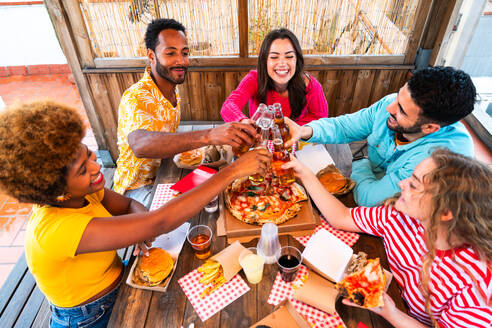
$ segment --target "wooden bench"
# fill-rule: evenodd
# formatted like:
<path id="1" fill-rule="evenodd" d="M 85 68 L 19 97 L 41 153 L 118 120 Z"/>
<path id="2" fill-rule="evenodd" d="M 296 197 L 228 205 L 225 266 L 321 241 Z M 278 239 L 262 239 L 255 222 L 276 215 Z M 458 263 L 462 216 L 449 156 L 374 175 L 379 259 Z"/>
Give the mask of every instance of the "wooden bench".
<path id="1" fill-rule="evenodd" d="M 40 327 L 44 328 L 49 326 L 50 313 L 49 304 L 46 298 L 36 285 L 34 278 L 28 269 L 26 262 L 25 255 L 23 254 L 0 290 L 0 327 L 23 327 Z M 103 168 L 102 171 L 106 179 L 106 188 L 112 188 L 112 183 L 115 168 Z M 123 260 L 129 260 L 133 251 L 133 246 L 116 251 Z"/>

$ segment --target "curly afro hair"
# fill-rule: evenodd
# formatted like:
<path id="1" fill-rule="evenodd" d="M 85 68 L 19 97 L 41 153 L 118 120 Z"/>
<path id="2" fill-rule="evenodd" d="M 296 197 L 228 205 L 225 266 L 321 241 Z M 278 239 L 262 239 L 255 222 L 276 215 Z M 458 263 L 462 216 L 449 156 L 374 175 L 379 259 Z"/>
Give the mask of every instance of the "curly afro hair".
<path id="1" fill-rule="evenodd" d="M 424 117 L 443 126 L 455 123 L 466 116 L 473 111 L 476 98 L 476 90 L 469 75 L 461 70 L 457 70 L 451 67 L 430 67 L 414 72 L 408 83 L 408 86 L 413 100 L 422 109 Z"/>
<path id="2" fill-rule="evenodd" d="M 158 43 L 158 36 L 161 31 L 168 29 L 172 29 L 177 31 L 181 31 L 186 35 L 186 30 L 184 26 L 176 20 L 172 19 L 157 19 L 152 21 L 152 22 L 148 24 L 146 32 L 144 38 L 147 49 L 150 49 L 155 52 L 155 48 L 157 47 Z"/>
<path id="3" fill-rule="evenodd" d="M 54 204 L 57 196 L 62 195 L 66 187 L 66 175 L 68 166 L 72 163 L 80 146 L 84 133 L 84 125 L 78 113 L 73 109 L 64 105 L 49 101 L 38 101 L 29 103 L 19 103 L 5 109 L 0 115 L 0 188 L 4 192 L 22 202 L 42 204 Z"/>

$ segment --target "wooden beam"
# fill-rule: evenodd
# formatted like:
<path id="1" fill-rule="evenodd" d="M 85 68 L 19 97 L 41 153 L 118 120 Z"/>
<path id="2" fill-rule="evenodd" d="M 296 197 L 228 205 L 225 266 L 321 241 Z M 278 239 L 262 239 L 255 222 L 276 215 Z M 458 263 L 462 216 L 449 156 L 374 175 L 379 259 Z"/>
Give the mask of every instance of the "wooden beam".
<path id="1" fill-rule="evenodd" d="M 92 99 L 92 95 L 87 81 L 81 70 L 81 63 L 76 50 L 70 27 L 67 23 L 68 22 L 67 15 L 60 0 L 46 0 L 46 6 L 57 35 L 60 41 L 61 47 L 66 57 L 69 66 L 75 81 L 94 134 L 99 148 L 102 149 L 108 149 L 108 145 L 104 137 L 104 130 L 97 113 Z"/>
<path id="2" fill-rule="evenodd" d="M 305 55 L 304 57 L 306 66 L 339 65 L 399 65 L 404 64 L 404 55 L 333 55 L 322 56 L 316 55 Z M 234 69 L 242 67 L 249 69 L 256 66 L 257 62 L 257 57 L 239 58 L 241 57 L 224 57 L 194 57 L 190 58 L 190 70 L 198 70 L 207 67 L 234 67 Z M 95 68 L 102 69 L 120 68 L 133 69 L 140 69 L 147 66 L 149 61 L 144 57 L 138 58 L 94 58 Z"/>
<path id="3" fill-rule="evenodd" d="M 305 65 L 305 71 L 319 71 L 354 70 L 364 69 L 379 70 L 411 70 L 416 67 L 413 65 Z M 215 66 L 211 67 L 193 67 L 188 70 L 190 72 L 248 72 L 252 69 L 255 69 L 255 66 Z M 144 67 L 127 68 L 123 67 L 121 68 L 86 68 L 82 70 L 84 74 L 120 73 L 144 73 Z M 233 89 L 229 91 L 235 90 Z"/>
<path id="4" fill-rule="evenodd" d="M 76 44 L 79 55 L 80 61 L 83 67 L 94 67 L 94 53 L 92 52 L 92 48 L 89 36 L 81 10 L 80 5 L 78 0 L 62 0 L 62 2 L 67 14 L 70 27 L 74 38 L 73 40 Z"/>
<path id="5" fill-rule="evenodd" d="M 99 121 L 101 122 L 104 127 L 103 135 L 108 145 L 107 149 L 109 150 L 114 160 L 118 159 L 119 151 L 116 143 L 117 137 L 117 124 L 118 126 L 117 112 L 119 101 L 114 104 L 112 103 L 108 92 L 112 89 L 117 89 L 118 85 L 110 85 L 115 82 L 114 79 L 109 78 L 110 74 L 99 75 L 95 75 L 89 75 L 88 80 L 92 93 L 94 102 L 96 106 Z"/>
<path id="6" fill-rule="evenodd" d="M 249 39 L 249 34 L 248 11 L 248 0 L 238 0 L 238 17 L 239 39 L 239 56 L 242 58 L 247 58 L 249 53 L 248 49 Z"/>
<path id="7" fill-rule="evenodd" d="M 434 42 L 432 46 L 433 50 L 430 60 L 430 66 L 434 66 L 444 38 L 448 26 L 455 11 L 460 9 L 455 7 L 461 6 L 462 0 L 450 0 L 445 13 L 442 19 L 439 30 L 435 38 Z"/>
<path id="8" fill-rule="evenodd" d="M 343 56 L 339 55 L 321 56 L 308 55 L 304 57 L 306 66 L 310 65 L 314 66 L 329 65 L 400 65 L 404 63 L 404 55 L 347 55 Z"/>
<path id="9" fill-rule="evenodd" d="M 431 6 L 434 1 L 426 0 L 420 0 L 417 8 L 415 14 L 416 19 L 414 23 L 413 30 L 409 34 L 407 47 L 404 53 L 406 54 L 404 61 L 405 64 L 414 64 L 418 48 L 421 42 L 424 29 Z"/>
<path id="10" fill-rule="evenodd" d="M 423 49 L 430 49 L 434 48 L 438 36 L 442 29 L 445 31 L 455 4 L 457 0 L 434 0 L 432 8 L 429 14 L 429 17 L 432 17 L 432 22 L 426 25 L 422 38 L 420 47 Z"/>

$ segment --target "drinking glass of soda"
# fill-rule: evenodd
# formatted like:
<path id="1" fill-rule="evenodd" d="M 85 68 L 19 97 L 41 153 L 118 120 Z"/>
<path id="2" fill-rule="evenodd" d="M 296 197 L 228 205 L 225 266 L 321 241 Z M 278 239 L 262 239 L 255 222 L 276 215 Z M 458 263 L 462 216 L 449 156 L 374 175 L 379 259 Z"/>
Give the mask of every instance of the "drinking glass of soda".
<path id="1" fill-rule="evenodd" d="M 213 234 L 211 228 L 205 225 L 196 225 L 189 230 L 187 234 L 187 240 L 191 245 L 193 249 L 195 256 L 199 259 L 204 259 L 208 258 L 211 254 L 211 242 Z"/>
<path id="2" fill-rule="evenodd" d="M 286 282 L 291 282 L 295 280 L 298 271 L 302 262 L 302 254 L 296 247 L 290 246 L 284 246 L 278 251 L 276 258 L 282 280 Z"/>

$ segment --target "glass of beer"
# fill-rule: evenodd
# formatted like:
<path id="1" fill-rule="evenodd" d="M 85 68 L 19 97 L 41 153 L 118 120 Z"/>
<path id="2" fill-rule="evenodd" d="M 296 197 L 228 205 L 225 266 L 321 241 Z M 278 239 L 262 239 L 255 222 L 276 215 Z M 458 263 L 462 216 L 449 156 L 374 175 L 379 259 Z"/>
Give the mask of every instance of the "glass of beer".
<path id="1" fill-rule="evenodd" d="M 195 256 L 199 259 L 204 259 L 208 258 L 211 254 L 211 243 L 213 234 L 211 228 L 205 225 L 196 225 L 189 230 L 187 234 L 187 239 L 193 249 Z"/>
<path id="2" fill-rule="evenodd" d="M 302 253 L 296 248 L 292 246 L 283 246 L 277 254 L 276 258 L 282 280 L 286 282 L 291 282 L 295 280 L 298 271 L 302 262 Z"/>

